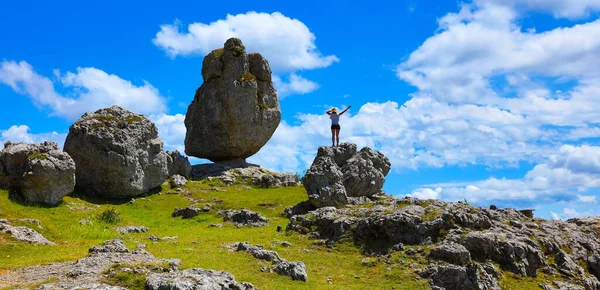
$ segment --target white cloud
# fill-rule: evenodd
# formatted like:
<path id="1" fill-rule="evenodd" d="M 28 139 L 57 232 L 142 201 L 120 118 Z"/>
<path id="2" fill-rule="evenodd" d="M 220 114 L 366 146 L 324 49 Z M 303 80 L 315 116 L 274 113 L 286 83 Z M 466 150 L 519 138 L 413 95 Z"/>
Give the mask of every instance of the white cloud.
<path id="1" fill-rule="evenodd" d="M 587 196 L 579 195 L 577 200 L 585 203 L 596 203 L 597 201 L 596 196 Z"/>
<path id="2" fill-rule="evenodd" d="M 273 84 L 278 93 L 280 99 L 292 94 L 306 94 L 314 91 L 318 89 L 319 85 L 296 74 L 290 74 L 289 77 L 288 82 L 286 82 L 276 75 L 273 75 Z"/>
<path id="3" fill-rule="evenodd" d="M 68 97 L 57 93 L 54 87 L 55 83 L 47 77 L 37 74 L 31 65 L 24 61 L 19 62 L 11 61 L 3 61 L 0 65 L 0 82 L 10 86 L 15 92 L 26 95 L 32 99 L 37 106 L 50 108 L 53 115 L 58 115 L 73 120 L 79 118 L 83 113 L 114 105 L 121 105 L 135 112 L 146 114 L 163 112 L 166 108 L 165 100 L 154 86 L 146 82 L 141 86 L 137 86 L 128 81 L 95 68 L 78 68 L 76 73 L 68 72 L 56 81 L 72 91 Z M 55 70 L 54 75 L 58 78 L 60 72 Z"/>
<path id="4" fill-rule="evenodd" d="M 186 132 L 186 128 L 184 123 L 185 115 L 179 114 L 173 115 L 161 114 L 149 116 L 157 127 L 159 135 L 164 141 L 164 146 L 165 150 L 173 151 L 176 150 L 183 154 L 185 153 L 184 143 Z"/>
<path id="5" fill-rule="evenodd" d="M 579 18 L 588 16 L 591 12 L 600 11 L 600 1 L 596 0 L 520 0 L 476 0 L 476 2 L 484 5 L 490 3 L 501 5 L 507 5 L 516 6 L 523 9 L 543 11 L 552 13 L 557 18 Z"/>
<path id="6" fill-rule="evenodd" d="M 259 51 L 269 62 L 273 70 L 279 72 L 291 72 L 299 70 L 312 69 L 327 67 L 340 60 L 334 55 L 323 56 L 319 51 L 315 43 L 315 36 L 303 22 L 290 18 L 278 12 L 266 13 L 249 12 L 244 14 L 227 15 L 225 19 L 218 20 L 209 24 L 201 23 L 188 24 L 187 31 L 180 31 L 180 23 L 161 25 L 160 30 L 152 41 L 155 45 L 163 49 L 172 57 L 183 55 L 204 55 L 217 48 L 222 47 L 228 38 L 237 37 L 241 39 L 249 52 Z"/>
<path id="7" fill-rule="evenodd" d="M 553 220 L 562 220 L 562 219 L 557 213 L 553 212 L 551 212 L 551 216 Z"/>
<path id="8" fill-rule="evenodd" d="M 442 191 L 442 188 L 431 189 L 429 188 L 419 188 L 412 191 L 411 194 L 407 194 L 407 197 L 408 196 L 420 199 L 437 199 Z"/>
<path id="9" fill-rule="evenodd" d="M 8 141 L 16 142 L 39 143 L 46 141 L 53 141 L 57 143 L 59 147 L 63 147 L 66 134 L 64 133 L 59 133 L 55 132 L 36 134 L 29 133 L 30 128 L 26 125 L 14 125 L 9 128 L 5 130 L 0 130 L 0 144 L 4 145 L 3 144 Z"/>

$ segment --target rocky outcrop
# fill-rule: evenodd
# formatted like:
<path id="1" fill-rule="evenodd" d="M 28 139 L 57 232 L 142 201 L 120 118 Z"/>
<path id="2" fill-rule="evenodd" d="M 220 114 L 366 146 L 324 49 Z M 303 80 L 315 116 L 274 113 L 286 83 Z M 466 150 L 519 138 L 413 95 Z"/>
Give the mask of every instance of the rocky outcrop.
<path id="1" fill-rule="evenodd" d="M 77 191 L 91 195 L 97 195 L 115 198 L 131 197 L 140 195 L 160 186 L 167 178 L 168 174 L 167 161 L 168 157 L 163 148 L 163 143 L 153 122 L 145 116 L 133 113 L 118 106 L 108 108 L 86 113 L 70 127 L 65 143 L 64 150 L 72 156 L 76 164 Z"/>
<path id="2" fill-rule="evenodd" d="M 186 178 L 189 178 L 191 170 L 191 165 L 189 161 L 187 156 L 181 155 L 179 151 L 176 150 L 172 152 L 167 151 L 167 156 L 168 176 L 180 175 Z"/>
<path id="3" fill-rule="evenodd" d="M 177 188 L 183 186 L 187 183 L 187 179 L 186 178 L 182 176 L 177 174 L 170 177 L 170 184 L 171 188 Z"/>
<path id="4" fill-rule="evenodd" d="M 248 290 L 255 289 L 252 284 L 245 282 L 237 282 L 231 273 L 212 270 L 206 270 L 199 268 L 191 268 L 179 272 L 163 273 L 156 273 L 149 276 L 146 281 L 146 290 L 161 290 L 165 289 L 178 290 L 204 289 L 209 290 Z"/>
<path id="5" fill-rule="evenodd" d="M 333 147 L 320 146 L 317 155 L 304 177 L 303 182 L 310 201 L 317 207 L 323 207 L 330 206 L 339 207 L 349 203 L 358 203 L 368 201 L 368 198 L 381 193 L 381 189 L 391 166 L 390 160 L 381 153 L 366 147 L 356 152 L 356 144 L 343 143 L 339 146 Z"/>
<path id="6" fill-rule="evenodd" d="M 192 166 L 191 176 L 197 179 L 203 179 L 214 180 L 223 185 L 228 186 L 239 183 L 245 183 L 261 187 L 279 187 L 296 186 L 300 184 L 298 175 L 294 173 L 284 172 L 273 172 L 257 165 L 251 164 L 241 161 L 231 161 L 227 162 L 219 162 L 211 164 L 202 164 Z"/>
<path id="7" fill-rule="evenodd" d="M 223 222 L 231 221 L 235 226 L 240 227 L 247 226 L 256 227 L 267 226 L 269 221 L 266 217 L 263 216 L 258 213 L 250 211 L 246 209 L 240 210 L 230 210 L 222 211 L 218 214 L 224 215 Z"/>
<path id="8" fill-rule="evenodd" d="M 2 183 L 18 193 L 28 202 L 55 205 L 62 201 L 62 197 L 73 191 L 75 186 L 75 163 L 69 154 L 61 151 L 55 142 L 46 142 L 38 144 L 16 143 L 9 142 L 5 142 L 5 147 L 0 154 L 0 183 Z"/>
<path id="9" fill-rule="evenodd" d="M 247 54 L 241 40 L 236 38 L 232 38 L 226 41 L 224 48 L 214 50 L 204 58 L 202 68 L 203 84 L 196 92 L 193 101 L 188 108 L 185 120 L 185 125 L 187 129 L 185 141 L 185 151 L 187 155 L 208 159 L 214 162 L 229 160 L 242 160 L 258 152 L 270 138 L 279 124 L 281 117 L 281 113 L 277 95 L 271 80 L 271 72 L 268 62 L 258 53 Z"/>
<path id="10" fill-rule="evenodd" d="M 271 271 L 283 275 L 290 276 L 292 280 L 307 281 L 308 277 L 306 271 L 306 265 L 300 261 L 290 262 L 280 257 L 278 253 L 270 250 L 266 250 L 260 245 L 253 246 L 248 242 L 239 242 L 230 246 L 237 251 L 243 251 L 247 252 L 258 259 L 271 262 L 274 266 Z"/>
<path id="11" fill-rule="evenodd" d="M 574 219 L 566 222 L 534 219 L 514 209 L 489 209 L 475 207 L 462 202 L 447 203 L 437 200 L 421 200 L 408 197 L 404 198 L 387 197 L 364 205 L 347 205 L 343 208 L 325 207 L 302 213 L 306 209 L 294 211 L 291 207 L 287 213 L 301 212 L 291 217 L 287 228 L 313 238 L 327 240 L 318 243 L 333 246 L 339 241 L 351 240 L 367 254 L 383 257 L 394 251 L 405 251 L 404 255 L 418 255 L 429 262 L 427 269 L 416 266 L 416 272 L 429 280 L 433 289 L 499 289 L 498 280 L 503 270 L 524 277 L 536 277 L 542 272 L 548 275 L 561 276 L 561 281 L 554 281 L 554 284 L 540 285 L 543 289 L 599 289 L 600 263 L 600 244 L 597 239 L 600 234 L 600 219 Z"/>

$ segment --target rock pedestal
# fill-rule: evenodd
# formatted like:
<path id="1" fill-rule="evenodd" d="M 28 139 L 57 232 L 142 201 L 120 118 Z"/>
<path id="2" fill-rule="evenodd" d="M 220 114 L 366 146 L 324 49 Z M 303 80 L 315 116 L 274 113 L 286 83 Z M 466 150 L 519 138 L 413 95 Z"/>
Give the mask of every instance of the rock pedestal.
<path id="1" fill-rule="evenodd" d="M 317 207 L 333 206 L 338 207 L 348 203 L 355 199 L 368 198 L 380 193 L 391 164 L 388 158 L 381 153 L 375 151 L 368 147 L 363 148 L 357 153 L 355 144 L 343 143 L 341 145 L 333 148 L 324 146 L 320 147 L 315 159 L 303 178 L 303 183 L 312 204 Z"/>
<path id="2" fill-rule="evenodd" d="M 0 183 L 10 188 L 23 196 L 24 199 L 30 202 L 54 205 L 58 204 L 62 199 L 62 197 L 73 191 L 75 184 L 75 163 L 69 154 L 61 151 L 55 142 L 46 142 L 38 144 L 16 143 L 9 142 L 5 143 L 5 148 L 0 153 Z"/>
<path id="3" fill-rule="evenodd" d="M 119 106 L 114 106 L 93 112 L 86 113 L 76 122 L 71 126 L 65 142 L 64 150 L 72 156 L 76 164 L 77 191 L 91 195 L 98 195 L 115 198 L 133 197 L 144 193 L 159 186 L 168 178 L 168 155 L 163 149 L 163 143 L 153 122 L 145 116 L 133 113 Z"/>
<path id="4" fill-rule="evenodd" d="M 185 153 L 190 156 L 209 159 L 214 162 L 232 160 L 242 161 L 256 153 L 264 146 L 278 127 L 281 117 L 281 113 L 277 95 L 271 80 L 271 72 L 268 62 L 258 53 L 247 54 L 241 40 L 232 37 L 225 44 L 224 48 L 215 50 L 208 54 L 203 61 L 202 74 L 204 82 L 196 92 L 193 102 L 189 105 L 185 120 L 185 125 L 187 129 L 185 141 Z"/>

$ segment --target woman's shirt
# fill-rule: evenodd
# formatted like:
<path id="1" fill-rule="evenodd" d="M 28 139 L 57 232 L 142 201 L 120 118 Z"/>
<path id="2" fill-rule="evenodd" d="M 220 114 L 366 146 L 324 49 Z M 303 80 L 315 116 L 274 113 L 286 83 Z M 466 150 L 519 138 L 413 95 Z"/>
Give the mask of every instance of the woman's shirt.
<path id="1" fill-rule="evenodd" d="M 330 116 L 331 122 L 332 120 L 332 125 L 339 125 L 339 119 L 340 115 L 336 113 L 331 113 Z"/>

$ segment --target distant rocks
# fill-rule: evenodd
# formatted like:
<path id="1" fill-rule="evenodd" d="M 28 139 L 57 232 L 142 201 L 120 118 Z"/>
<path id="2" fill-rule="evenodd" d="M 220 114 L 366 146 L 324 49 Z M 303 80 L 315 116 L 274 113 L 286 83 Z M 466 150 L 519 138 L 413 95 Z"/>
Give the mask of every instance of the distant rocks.
<path id="1" fill-rule="evenodd" d="M 21 226 L 12 226 L 6 219 L 0 219 L 0 231 L 11 235 L 11 237 L 19 241 L 24 242 L 36 244 L 47 245 L 56 245 L 44 237 L 38 232 L 27 227 Z"/>
<path id="2" fill-rule="evenodd" d="M 230 221 L 238 227 L 248 226 L 255 227 L 267 226 L 269 221 L 267 218 L 255 212 L 245 209 L 240 210 L 231 210 L 221 211 L 220 214 L 224 216 L 223 221 L 225 222 Z"/>
<path id="3" fill-rule="evenodd" d="M 116 229 L 119 233 L 123 234 L 130 233 L 143 233 L 148 231 L 149 230 L 147 227 L 143 226 L 125 226 L 123 227 L 117 227 Z"/>
<path id="4" fill-rule="evenodd" d="M 167 151 L 167 156 L 168 176 L 179 175 L 184 177 L 189 178 L 191 170 L 191 165 L 189 161 L 187 156 L 181 155 L 179 151 L 176 150 L 172 152 Z"/>
<path id="5" fill-rule="evenodd" d="M 73 191 L 75 186 L 75 163 L 69 154 L 61 151 L 56 143 L 52 142 L 46 142 L 38 144 L 16 143 L 9 142 L 4 143 L 4 150 L 0 151 L 0 185 L 7 186 L 18 193 L 28 202 L 55 205 L 62 201 L 62 197 Z"/>
<path id="6" fill-rule="evenodd" d="M 137 196 L 161 185 L 166 179 L 168 175 L 168 155 L 163 150 L 163 143 L 153 122 L 145 116 L 133 113 L 119 106 L 112 107 L 86 113 L 71 126 L 65 142 L 64 150 L 72 156 L 76 164 L 76 176 L 77 180 L 76 189 L 80 192 L 92 195 L 97 195 L 115 198 L 120 198 Z"/>
<path id="7" fill-rule="evenodd" d="M 219 162 L 211 164 L 201 164 L 192 166 L 191 176 L 197 179 L 203 179 L 214 180 L 224 185 L 228 186 L 239 183 L 248 183 L 256 186 L 268 188 L 269 187 L 279 187 L 296 186 L 300 184 L 299 176 L 295 173 L 283 172 L 273 172 L 259 166 L 241 161 L 227 161 L 225 162 Z"/>
<path id="8" fill-rule="evenodd" d="M 366 147 L 356 152 L 356 144 L 343 143 L 336 147 L 329 147 L 323 146 L 318 149 L 317 155 L 303 179 L 303 183 L 311 202 L 315 207 L 323 207 L 330 206 L 339 207 L 348 203 L 361 203 L 367 201 L 371 197 L 381 193 L 381 189 L 391 166 L 390 160 L 381 153 Z"/>
<path id="9" fill-rule="evenodd" d="M 268 62 L 259 53 L 246 54 L 245 48 L 240 39 L 232 38 L 227 40 L 223 48 L 214 50 L 204 58 L 202 68 L 203 84 L 196 92 L 194 99 L 188 108 L 185 120 L 185 125 L 187 129 L 185 141 L 185 151 L 187 155 L 208 159 L 214 162 L 232 160 L 242 161 L 260 150 L 270 138 L 279 124 L 281 117 L 281 113 L 276 90 L 273 87 L 270 68 Z"/>
<path id="10" fill-rule="evenodd" d="M 180 217 L 180 216 L 185 219 L 193 218 L 194 217 L 198 215 L 202 212 L 202 209 L 194 207 L 195 206 L 189 206 L 185 208 L 176 208 L 172 214 L 172 217 Z"/>
<path id="11" fill-rule="evenodd" d="M 260 245 L 253 246 L 248 242 L 242 242 L 234 244 L 230 246 L 237 251 L 242 251 L 247 252 L 258 259 L 271 262 L 275 267 L 271 270 L 281 275 L 291 276 L 292 280 L 307 281 L 308 279 L 306 269 L 306 265 L 300 261 L 290 262 L 280 257 L 278 253 L 270 250 L 266 250 Z"/>

